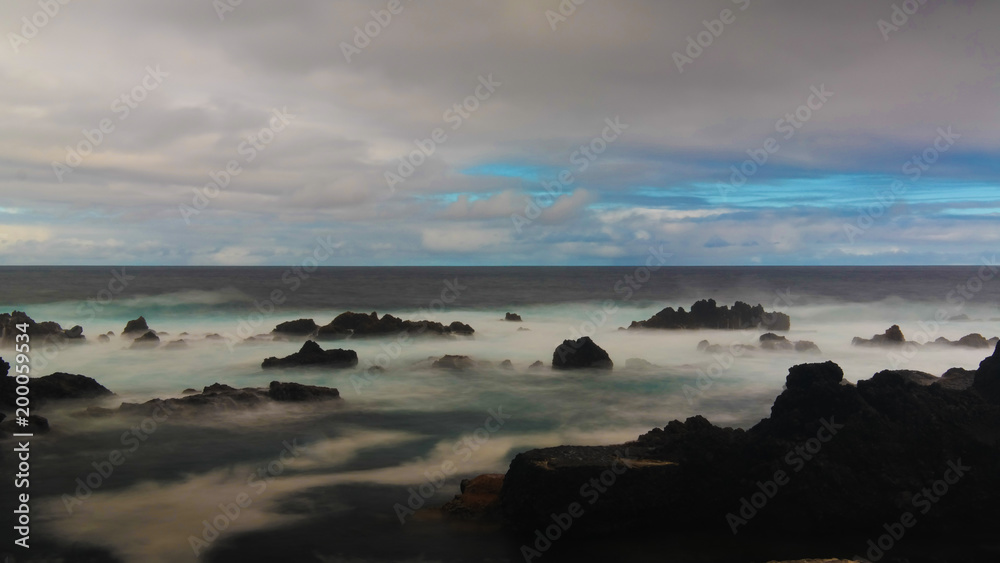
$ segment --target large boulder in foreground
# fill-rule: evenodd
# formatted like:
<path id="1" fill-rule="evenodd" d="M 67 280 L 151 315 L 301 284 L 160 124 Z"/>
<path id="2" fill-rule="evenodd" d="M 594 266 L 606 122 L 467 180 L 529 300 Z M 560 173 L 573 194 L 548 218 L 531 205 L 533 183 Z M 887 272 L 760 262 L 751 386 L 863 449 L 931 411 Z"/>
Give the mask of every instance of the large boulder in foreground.
<path id="1" fill-rule="evenodd" d="M 737 301 L 732 308 L 725 306 L 719 307 L 714 299 L 697 301 L 688 312 L 682 307 L 675 310 L 671 307 L 667 307 L 646 320 L 632 322 L 628 329 L 707 329 L 740 330 L 751 328 L 761 328 L 772 331 L 790 331 L 790 317 L 784 313 L 776 312 L 766 313 L 762 305 L 751 306 L 746 303 Z"/>
<path id="2" fill-rule="evenodd" d="M 336 349 L 324 350 L 315 342 L 310 340 L 305 342 L 299 351 L 284 358 L 270 357 L 262 361 L 262 368 L 267 369 L 274 368 L 309 367 L 348 368 L 358 365 L 358 354 L 353 350 Z"/>
<path id="3" fill-rule="evenodd" d="M 58 372 L 47 376 L 36 378 L 31 378 L 27 386 L 29 390 L 28 396 L 32 406 L 39 406 L 52 401 L 79 399 L 92 399 L 113 396 L 112 392 L 93 379 L 85 376 Z M 17 383 L 14 377 L 1 377 L 0 382 L 0 405 L 13 408 L 15 404 Z"/>
<path id="4" fill-rule="evenodd" d="M 884 371 L 855 385 L 845 382 L 841 368 L 832 362 L 797 365 L 789 370 L 784 391 L 776 398 L 770 416 L 748 430 L 716 427 L 700 416 L 672 422 L 623 445 L 594 447 L 566 446 L 529 451 L 515 456 L 505 477 L 501 495 L 502 512 L 509 521 L 528 532 L 551 524 L 551 514 L 564 514 L 571 503 L 581 503 L 587 516 L 574 521 L 571 533 L 582 535 L 619 530 L 656 535 L 689 531 L 726 538 L 777 535 L 781 537 L 858 537 L 857 553 L 864 553 L 866 540 L 884 534 L 883 524 L 897 522 L 906 511 L 916 515 L 921 534 L 931 534 L 962 545 L 961 537 L 992 537 L 1000 523 L 1000 514 L 982 509 L 1000 502 L 1000 349 L 981 363 L 972 389 L 954 390 L 919 372 Z M 942 501 L 932 501 L 924 490 L 940 489 L 929 494 Z"/>
<path id="5" fill-rule="evenodd" d="M 613 369 L 613 363 L 607 352 L 594 343 L 590 337 L 585 336 L 575 341 L 566 340 L 553 352 L 552 368 L 566 370 L 573 369 L 594 369 L 609 370 Z"/>

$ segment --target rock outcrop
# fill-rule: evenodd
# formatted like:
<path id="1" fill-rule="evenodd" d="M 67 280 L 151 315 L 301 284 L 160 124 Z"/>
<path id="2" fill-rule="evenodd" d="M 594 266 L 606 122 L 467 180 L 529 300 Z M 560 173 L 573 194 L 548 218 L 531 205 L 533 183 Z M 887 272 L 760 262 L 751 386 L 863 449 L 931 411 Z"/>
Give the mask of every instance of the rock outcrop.
<path id="1" fill-rule="evenodd" d="M 505 315 L 505 321 L 518 322 L 522 322 L 522 319 L 520 315 L 514 313 L 508 312 Z"/>
<path id="2" fill-rule="evenodd" d="M 590 337 L 585 336 L 575 341 L 566 340 L 553 352 L 552 368 L 561 370 L 580 369 L 590 369 L 609 370 L 613 369 L 613 363 L 607 352 L 594 343 Z"/>
<path id="3" fill-rule="evenodd" d="M 446 355 L 433 362 L 432 367 L 437 369 L 458 370 L 465 370 L 475 368 L 477 364 L 474 360 L 467 356 L 453 355 Z"/>
<path id="4" fill-rule="evenodd" d="M 324 350 L 315 342 L 310 340 L 305 342 L 299 351 L 284 358 L 270 357 L 262 361 L 262 368 L 266 369 L 277 368 L 306 367 L 349 368 L 358 365 L 358 354 L 353 350 L 336 349 Z"/>
<path id="5" fill-rule="evenodd" d="M 487 474 L 478 476 L 472 479 L 465 479 L 461 481 L 460 486 L 461 493 L 443 506 L 442 510 L 448 517 L 469 520 L 479 519 L 491 516 L 499 512 L 500 504 L 500 493 L 504 479 L 504 474 Z"/>
<path id="6" fill-rule="evenodd" d="M 81 375 L 57 372 L 47 376 L 35 378 L 31 378 L 27 386 L 29 391 L 28 395 L 31 405 L 36 407 L 54 401 L 77 399 L 93 399 L 112 396 L 112 392 L 91 378 Z M 0 405 L 11 408 L 15 408 L 16 390 L 17 384 L 14 377 L 0 377 Z M 0 361 L 0 373 L 4 372 Z"/>
<path id="7" fill-rule="evenodd" d="M 338 316 L 327 325 L 319 329 L 319 334 L 327 335 L 332 334 L 349 334 L 355 337 L 395 335 L 404 332 L 413 335 L 472 335 L 474 331 L 471 326 L 456 321 L 447 326 L 437 322 L 424 320 L 420 321 L 404 320 L 385 313 L 380 319 L 376 311 L 368 315 L 360 313 L 346 312 Z"/>
<path id="8" fill-rule="evenodd" d="M 628 329 L 708 329 L 740 330 L 750 328 L 762 328 L 774 331 L 790 331 L 790 317 L 784 313 L 776 312 L 766 313 L 762 305 L 751 306 L 738 300 L 731 309 L 727 306 L 719 307 L 714 299 L 697 301 L 688 312 L 682 307 L 675 310 L 671 307 L 667 307 L 646 320 L 632 322 Z"/>
<path id="9" fill-rule="evenodd" d="M 36 322 L 24 312 L 18 311 L 0 314 L 0 347 L 11 347 L 15 345 L 17 334 L 23 334 L 18 325 L 27 325 L 26 333 L 30 336 L 32 344 L 36 345 L 46 341 L 59 342 L 81 342 L 85 340 L 82 327 L 78 325 L 68 329 L 63 329 L 60 324 L 52 321 Z"/>
<path id="10" fill-rule="evenodd" d="M 122 332 L 122 336 L 137 335 L 147 333 L 150 329 L 144 316 L 141 316 L 134 320 L 128 321 Z"/>
<path id="11" fill-rule="evenodd" d="M 875 335 L 870 339 L 866 339 L 859 337 L 853 338 L 852 345 L 859 346 L 899 346 L 906 342 L 904 335 L 898 325 L 893 325 L 881 335 Z"/>
<path id="12" fill-rule="evenodd" d="M 134 339 L 129 349 L 149 349 L 157 347 L 161 341 L 154 331 L 148 331 L 144 334 Z"/>
<path id="13" fill-rule="evenodd" d="M 938 378 L 918 372 L 884 371 L 854 385 L 847 383 L 839 366 L 831 362 L 797 365 L 789 370 L 784 391 L 775 399 L 770 416 L 748 430 L 716 427 L 700 416 L 670 423 L 623 445 L 594 447 L 565 446 L 528 451 L 514 457 L 501 490 L 502 513 L 514 525 L 531 531 L 551 524 L 551 514 L 563 514 L 573 501 L 586 506 L 586 517 L 574 520 L 572 533 L 581 535 L 622 530 L 655 534 L 693 530 L 722 537 L 768 535 L 807 537 L 818 532 L 826 536 L 879 537 L 886 522 L 897 522 L 904 512 L 916 513 L 923 534 L 991 534 L 1000 523 L 1000 515 L 980 509 L 1000 501 L 1000 347 L 980 364 L 972 389 L 951 390 Z M 946 503 L 929 499 L 942 497 L 942 490 L 927 494 L 931 486 L 948 488 Z"/>
<path id="14" fill-rule="evenodd" d="M 284 322 L 279 324 L 273 329 L 272 334 L 280 336 L 306 337 L 313 336 L 320 327 L 312 319 L 300 319 L 292 321 Z"/>
<path id="15" fill-rule="evenodd" d="M 852 345 L 861 346 L 901 346 L 905 344 L 909 346 L 921 346 L 919 342 L 907 340 L 898 325 L 893 325 L 882 334 L 874 336 L 870 339 L 855 337 L 852 341 Z M 974 333 L 963 336 L 956 341 L 952 341 L 945 337 L 939 337 L 933 341 L 922 345 L 926 346 L 949 346 L 969 348 L 989 348 L 995 346 L 1000 339 L 995 337 L 988 340 L 980 334 Z"/>
<path id="16" fill-rule="evenodd" d="M 224 384 L 216 383 L 206 387 L 199 393 L 186 390 L 181 398 L 155 399 L 142 403 L 124 403 L 117 409 L 108 409 L 97 407 L 90 407 L 82 414 L 99 417 L 118 414 L 142 416 L 148 416 L 153 413 L 165 414 L 198 415 L 206 413 L 220 412 L 244 411 L 258 408 L 272 402 L 287 403 L 316 403 L 341 399 L 339 391 L 333 388 L 272 381 L 268 388 L 246 388 L 238 389 Z"/>

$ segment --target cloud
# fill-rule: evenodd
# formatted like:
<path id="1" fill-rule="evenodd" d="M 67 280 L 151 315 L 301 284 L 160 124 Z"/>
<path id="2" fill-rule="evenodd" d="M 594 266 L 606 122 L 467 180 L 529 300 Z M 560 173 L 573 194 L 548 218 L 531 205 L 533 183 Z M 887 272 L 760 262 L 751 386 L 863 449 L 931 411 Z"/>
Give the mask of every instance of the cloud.
<path id="1" fill-rule="evenodd" d="M 618 245 L 627 256 L 638 229 L 656 237 L 686 237 L 678 245 L 702 246 L 716 233 L 725 241 L 739 241 L 744 231 L 764 232 L 783 223 L 799 243 L 758 241 L 763 261 L 822 261 L 829 243 L 786 214 L 753 211 L 825 208 L 832 222 L 876 201 L 876 191 L 907 177 L 902 166 L 934 143 L 938 128 L 951 127 L 961 135 L 898 204 L 917 204 L 930 192 L 955 210 L 993 193 L 1000 170 L 996 81 L 1000 39 L 985 23 L 1000 19 L 1000 4 L 975 0 L 929 3 L 886 40 L 876 22 L 891 16 L 891 3 L 859 0 L 804 6 L 791 0 L 752 3 L 681 72 L 673 59 L 719 10 L 692 0 L 587 3 L 553 31 L 544 14 L 559 2 L 441 2 L 409 5 L 349 62 L 340 54 L 371 17 L 371 4 L 357 0 L 332 3 L 296 0 L 275 4 L 243 3 L 221 21 L 210 5 L 118 0 L 67 5 L 35 36 L 0 59 L 0 117 L 6 126 L 0 144 L 0 193 L 4 208 L 18 208 L 18 224 L 77 241 L 63 249 L 34 236 L 10 237 L 0 248 L 4 263 L 232 263 L 286 263 L 295 256 L 268 250 L 275 246 L 306 255 L 314 231 L 333 232 L 352 248 L 337 263 L 466 263 L 473 247 L 482 263 L 543 262 L 553 242 Z M 960 227 L 951 241 L 904 238 L 901 219 L 889 218 L 872 231 L 906 256 L 946 263 L 981 252 L 985 244 Z M 503 243 L 510 216 L 566 170 L 573 179 L 515 247 Z M 242 170 L 188 225 L 178 212 L 232 160 Z M 718 189 L 772 137 L 779 146 L 743 185 L 729 191 Z M 935 232 L 957 225 L 940 207 L 907 210 L 910 219 Z M 415 152 L 420 163 L 392 193 L 384 176 Z M 285 107 L 296 118 L 261 146 L 274 111 Z M 3 21 L 18 22 L 38 9 L 33 3 L 0 5 Z M 613 142 L 600 142 L 606 118 L 630 125 Z M 163 69 L 163 83 L 143 93 L 141 88 L 149 67 Z M 817 110 L 807 108 L 814 86 L 835 93 Z M 75 161 L 74 152 L 89 152 L 59 181 L 51 164 Z M 483 76 L 500 83 L 489 97 L 475 98 Z M 805 116 L 790 138 L 778 129 L 798 112 Z M 725 247 L 690 259 L 729 260 Z M 128 29 L 131 34 L 94 34 L 97 28 Z M 461 237 L 464 229 L 476 232 L 469 243 L 446 242 Z M 95 135 L 104 119 L 114 130 Z M 364 253 L 370 244 L 381 245 L 379 254 Z M 446 138 L 428 146 L 438 129 Z"/>

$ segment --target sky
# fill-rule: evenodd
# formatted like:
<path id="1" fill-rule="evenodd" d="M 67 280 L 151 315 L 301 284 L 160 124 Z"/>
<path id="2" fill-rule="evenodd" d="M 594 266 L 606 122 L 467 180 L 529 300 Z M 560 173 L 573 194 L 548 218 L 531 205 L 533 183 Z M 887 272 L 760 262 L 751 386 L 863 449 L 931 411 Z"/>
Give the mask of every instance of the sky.
<path id="1" fill-rule="evenodd" d="M 252 0 L 8 0 L 0 9 L 0 264 L 295 265 L 311 258 L 323 265 L 633 265 L 667 253 L 672 265 L 793 265 L 976 264 L 995 254 L 1000 230 L 1000 2 L 973 0 L 644 0 L 278 1 Z"/>

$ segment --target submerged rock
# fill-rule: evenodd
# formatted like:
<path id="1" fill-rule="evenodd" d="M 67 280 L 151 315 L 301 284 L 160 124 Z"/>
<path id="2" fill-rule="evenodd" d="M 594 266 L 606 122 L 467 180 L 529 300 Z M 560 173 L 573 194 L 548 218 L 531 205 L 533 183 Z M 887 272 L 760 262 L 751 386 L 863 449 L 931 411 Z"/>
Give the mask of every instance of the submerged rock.
<path id="1" fill-rule="evenodd" d="M 166 414 L 196 415 L 208 412 L 225 412 L 250 410 L 275 402 L 314 403 L 341 399 L 338 389 L 323 387 L 272 381 L 268 388 L 246 388 L 238 389 L 224 384 L 216 383 L 205 387 L 200 393 L 189 389 L 184 391 L 184 396 L 179 398 L 155 399 L 142 403 L 123 403 L 117 410 L 90 408 L 83 414 L 87 416 L 107 416 L 117 414 L 148 416 L 153 413 Z"/>
<path id="2" fill-rule="evenodd" d="M 358 358 L 354 350 L 335 349 L 324 350 L 315 342 L 310 340 L 305 342 L 299 351 L 284 358 L 270 357 L 262 361 L 262 369 L 310 366 L 336 368 L 347 368 L 357 366 Z"/>
<path id="3" fill-rule="evenodd" d="M 573 369 L 594 369 L 609 370 L 613 369 L 613 363 L 606 351 L 601 348 L 588 337 L 584 336 L 575 341 L 566 340 L 553 352 L 552 368 L 566 370 Z"/>
<path id="4" fill-rule="evenodd" d="M 467 356 L 453 355 L 445 355 L 432 364 L 432 368 L 454 370 L 464 370 L 476 367 L 476 362 Z"/>
<path id="5" fill-rule="evenodd" d="M 625 363 L 625 369 L 636 371 L 651 371 L 660 367 L 644 359 L 638 358 L 628 358 Z"/>
<path id="6" fill-rule="evenodd" d="M 759 327 L 775 331 L 790 331 L 790 319 L 788 315 L 778 312 L 766 313 L 762 305 L 751 306 L 738 300 L 731 309 L 727 306 L 719 307 L 714 299 L 697 301 L 688 313 L 683 307 L 676 310 L 668 306 L 645 321 L 633 321 L 628 329 L 714 329 L 737 330 Z"/>
<path id="7" fill-rule="evenodd" d="M 145 349 L 154 348 L 159 345 L 160 339 L 153 331 L 149 331 L 137 338 L 136 338 L 130 346 L 129 349 Z"/>

